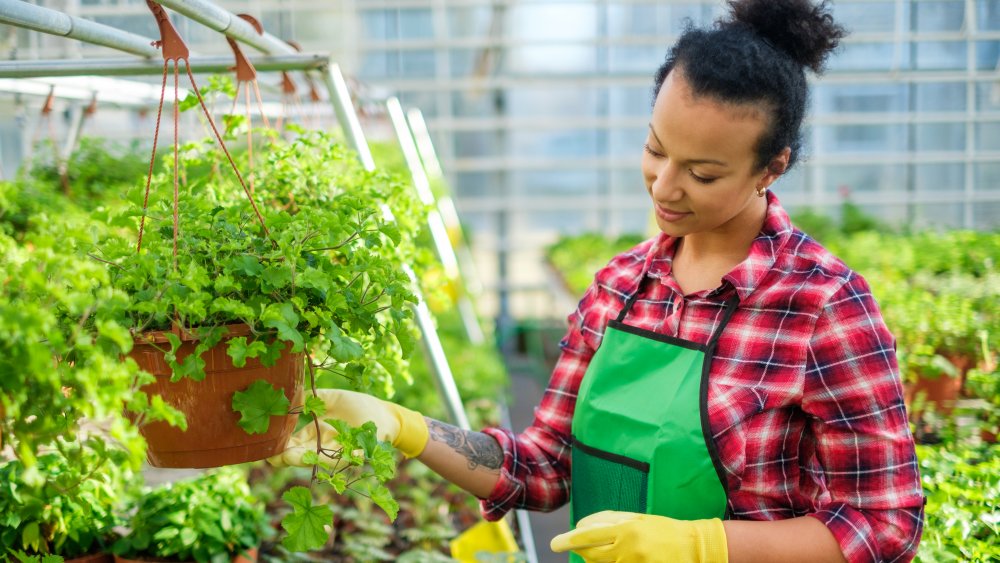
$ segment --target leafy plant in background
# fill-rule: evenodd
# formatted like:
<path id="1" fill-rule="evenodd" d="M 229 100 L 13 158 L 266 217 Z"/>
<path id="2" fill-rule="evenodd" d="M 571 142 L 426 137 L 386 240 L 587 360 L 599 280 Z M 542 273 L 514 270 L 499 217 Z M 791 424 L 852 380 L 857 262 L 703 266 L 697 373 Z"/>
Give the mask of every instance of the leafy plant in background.
<path id="1" fill-rule="evenodd" d="M 927 498 L 925 526 L 917 557 L 919 561 L 934 562 L 957 561 L 980 562 L 1000 560 L 1000 545 L 996 540 L 1000 532 L 1000 449 L 996 444 L 973 448 L 917 446 L 923 484 Z"/>
<path id="2" fill-rule="evenodd" d="M 110 447 L 102 438 L 91 438 L 82 442 L 70 442 L 60 439 L 54 443 L 55 449 L 38 457 L 36 465 L 29 468 L 19 460 L 11 460 L 0 467 L 0 557 L 14 557 L 22 561 L 36 559 L 49 555 L 67 559 L 106 551 L 117 538 L 115 527 L 121 525 L 121 497 L 132 474 L 124 451 Z"/>
<path id="3" fill-rule="evenodd" d="M 22 246 L 0 234 L 0 255 L 5 266 L 0 283 L 3 292 L 0 296 L 0 379 L 4 392 L 0 397 L 0 431 L 15 454 L 27 468 L 33 467 L 39 450 L 59 438 L 73 439 L 78 433 L 80 419 L 102 421 L 102 432 L 130 451 L 132 463 L 137 465 L 143 454 L 143 443 L 122 414 L 122 405 L 129 404 L 135 411 L 151 407 L 147 415 L 152 419 L 170 418 L 174 412 L 160 404 L 148 405 L 144 394 L 136 391 L 132 385 L 149 380 L 131 360 L 122 361 L 120 357 L 131 348 L 132 340 L 127 328 L 118 322 L 118 313 L 126 307 L 127 297 L 112 287 L 105 267 L 93 261 L 56 250 L 53 243 Z M 68 235 L 59 238 L 64 246 L 72 247 L 74 240 Z"/>
<path id="4" fill-rule="evenodd" d="M 615 239 L 610 239 L 598 234 L 585 234 L 572 237 L 564 237 L 546 249 L 546 258 L 561 274 L 570 292 L 581 297 L 591 283 L 596 272 L 607 264 L 615 255 L 628 250 L 643 241 L 645 237 L 634 234 L 623 235 Z"/>
<path id="5" fill-rule="evenodd" d="M 132 515 L 128 523 L 129 532 L 115 543 L 113 550 L 117 555 L 132 559 L 148 558 L 217 563 L 229 563 L 233 557 L 258 548 L 266 532 L 266 523 L 263 506 L 251 493 L 244 473 L 237 468 L 220 468 L 193 479 L 166 484 L 154 489 L 145 491 L 133 500 Z"/>

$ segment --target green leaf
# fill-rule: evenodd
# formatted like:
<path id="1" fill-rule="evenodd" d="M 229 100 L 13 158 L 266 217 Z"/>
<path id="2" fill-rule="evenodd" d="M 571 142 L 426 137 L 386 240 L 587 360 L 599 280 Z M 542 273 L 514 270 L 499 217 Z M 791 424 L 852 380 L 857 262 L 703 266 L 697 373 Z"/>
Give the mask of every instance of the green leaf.
<path id="1" fill-rule="evenodd" d="M 230 270 L 236 272 L 240 272 L 250 276 L 256 277 L 263 271 L 263 267 L 260 263 L 258 259 L 253 256 L 245 255 L 233 258 L 228 265 Z"/>
<path id="2" fill-rule="evenodd" d="M 269 344 L 268 343 L 266 352 L 260 353 L 259 358 L 263 366 L 268 367 L 274 366 L 282 354 L 285 348 L 285 343 L 281 340 L 276 339 Z"/>
<path id="3" fill-rule="evenodd" d="M 227 354 L 232 358 L 234 367 L 244 367 L 246 363 L 246 358 L 255 358 L 267 352 L 267 346 L 262 340 L 256 340 L 248 345 L 246 337 L 238 337 L 230 340 L 227 349 Z"/>
<path id="4" fill-rule="evenodd" d="M 286 302 L 279 305 L 274 304 L 267 307 L 261 317 L 265 327 L 277 329 L 279 339 L 291 342 L 293 345 L 292 352 L 299 352 L 303 350 L 304 346 L 303 336 L 297 329 L 299 318 L 295 312 L 294 307 L 291 303 Z"/>
<path id="5" fill-rule="evenodd" d="M 314 465 L 319 463 L 319 459 L 318 454 L 314 451 L 310 450 L 303 453 L 302 458 L 302 463 L 306 465 Z"/>
<path id="6" fill-rule="evenodd" d="M 303 409 L 303 414 L 310 415 L 314 415 L 321 418 L 326 412 L 326 406 L 324 402 L 320 397 L 314 395 L 310 395 L 305 398 Z"/>
<path id="7" fill-rule="evenodd" d="M 389 517 L 391 521 L 395 521 L 399 510 L 399 505 L 392 496 L 390 491 L 383 484 L 378 484 L 370 487 L 370 497 L 374 503 L 384 510 Z"/>
<path id="8" fill-rule="evenodd" d="M 266 381 L 258 380 L 245 390 L 234 393 L 232 401 L 232 409 L 242 414 L 239 424 L 247 433 L 254 434 L 267 432 L 271 416 L 287 414 L 290 402 L 282 391 L 276 388 Z"/>
<path id="9" fill-rule="evenodd" d="M 332 525 L 333 513 L 331 508 L 325 505 L 313 506 L 311 492 L 306 487 L 296 486 L 284 493 L 281 497 L 292 506 L 293 511 L 285 516 L 282 520 L 282 526 L 288 534 L 282 541 L 283 545 L 292 551 L 305 551 L 322 547 L 329 538 L 324 526 Z"/>
<path id="10" fill-rule="evenodd" d="M 292 273 L 290 268 L 282 264 L 270 266 L 264 270 L 262 277 L 266 284 L 270 286 L 270 289 L 279 289 L 286 286 L 292 282 Z"/>
<path id="11" fill-rule="evenodd" d="M 330 354 L 336 361 L 343 363 L 348 363 L 359 359 L 364 355 L 364 350 L 358 342 L 346 334 L 336 325 L 331 325 L 326 333 L 327 339 L 331 342 Z"/>
<path id="12" fill-rule="evenodd" d="M 370 457 L 369 463 L 377 479 L 384 482 L 395 476 L 396 470 L 396 460 L 392 448 L 384 443 L 381 442 Z"/>
<path id="13" fill-rule="evenodd" d="M 31 522 L 22 530 L 21 539 L 22 545 L 36 551 L 40 551 L 40 531 L 38 522 Z"/>

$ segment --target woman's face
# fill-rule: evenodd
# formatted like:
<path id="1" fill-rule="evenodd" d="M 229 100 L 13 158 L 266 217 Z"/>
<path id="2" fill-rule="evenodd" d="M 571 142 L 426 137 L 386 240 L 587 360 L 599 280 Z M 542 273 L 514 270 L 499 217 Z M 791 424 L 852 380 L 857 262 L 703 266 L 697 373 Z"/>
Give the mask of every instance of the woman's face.
<path id="1" fill-rule="evenodd" d="M 706 97 L 695 97 L 681 69 L 675 69 L 666 77 L 655 102 L 642 161 L 642 168 L 647 189 L 653 201 L 658 226 L 666 234 L 677 237 L 706 232 L 724 234 L 757 220 L 757 228 L 766 208 L 766 202 L 755 193 L 758 186 L 768 187 L 778 176 L 756 166 L 756 146 L 766 127 L 766 114 L 754 105 L 725 105 Z M 785 164 L 788 156 L 783 153 Z"/>

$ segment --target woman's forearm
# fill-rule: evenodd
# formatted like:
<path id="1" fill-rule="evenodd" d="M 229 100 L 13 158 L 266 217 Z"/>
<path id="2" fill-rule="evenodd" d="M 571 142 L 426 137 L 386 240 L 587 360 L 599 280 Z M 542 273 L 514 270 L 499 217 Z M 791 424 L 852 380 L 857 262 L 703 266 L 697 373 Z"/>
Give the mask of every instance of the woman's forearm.
<path id="1" fill-rule="evenodd" d="M 779 563 L 788 562 L 845 563 L 844 558 L 838 543 L 828 528 L 820 521 L 811 517 L 800 517 L 778 521 L 746 521 L 728 520 L 724 521 L 729 553 L 729 563 L 754 563 L 758 562 Z"/>
<path id="2" fill-rule="evenodd" d="M 417 459 L 451 482 L 480 498 L 488 498 L 499 478 L 501 465 L 503 461 L 503 452 L 496 440 L 485 433 L 466 430 L 426 417 L 429 431 L 429 440 L 424 450 Z"/>

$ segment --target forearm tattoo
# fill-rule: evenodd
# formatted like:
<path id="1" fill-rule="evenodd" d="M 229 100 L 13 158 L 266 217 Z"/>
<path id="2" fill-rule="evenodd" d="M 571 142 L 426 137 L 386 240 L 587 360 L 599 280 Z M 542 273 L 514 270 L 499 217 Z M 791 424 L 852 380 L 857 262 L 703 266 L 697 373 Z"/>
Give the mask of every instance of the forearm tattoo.
<path id="1" fill-rule="evenodd" d="M 429 423 L 429 431 L 431 439 L 445 444 L 466 458 L 469 470 L 474 470 L 480 466 L 495 471 L 500 469 L 503 461 L 503 452 L 495 439 L 480 432 L 468 431 L 432 419 Z"/>

